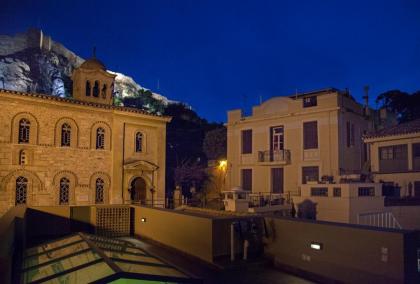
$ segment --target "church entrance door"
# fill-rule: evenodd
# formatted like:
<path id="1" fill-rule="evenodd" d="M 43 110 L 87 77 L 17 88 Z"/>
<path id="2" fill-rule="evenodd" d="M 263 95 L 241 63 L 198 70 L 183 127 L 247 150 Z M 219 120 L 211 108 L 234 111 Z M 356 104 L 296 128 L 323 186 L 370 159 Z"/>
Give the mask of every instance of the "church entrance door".
<path id="1" fill-rule="evenodd" d="M 131 183 L 131 201 L 135 203 L 146 204 L 146 196 L 147 198 L 146 189 L 146 183 L 144 179 L 140 177 L 136 177 Z"/>

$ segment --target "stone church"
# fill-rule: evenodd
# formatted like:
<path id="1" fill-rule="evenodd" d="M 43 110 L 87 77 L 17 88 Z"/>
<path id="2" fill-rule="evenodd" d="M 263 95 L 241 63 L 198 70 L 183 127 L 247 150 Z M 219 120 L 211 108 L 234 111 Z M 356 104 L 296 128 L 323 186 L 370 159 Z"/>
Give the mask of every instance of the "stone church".
<path id="1" fill-rule="evenodd" d="M 166 124 L 170 121 L 170 117 L 154 115 L 138 109 L 114 106 L 112 92 L 115 75 L 108 73 L 103 63 L 93 58 L 86 61 L 73 72 L 73 98 L 63 98 L 39 94 L 0 90 L 0 216 L 13 206 L 23 204 L 30 206 L 57 206 L 107 204 L 124 204 L 135 202 L 144 204 L 161 203 L 165 198 L 165 158 Z"/>

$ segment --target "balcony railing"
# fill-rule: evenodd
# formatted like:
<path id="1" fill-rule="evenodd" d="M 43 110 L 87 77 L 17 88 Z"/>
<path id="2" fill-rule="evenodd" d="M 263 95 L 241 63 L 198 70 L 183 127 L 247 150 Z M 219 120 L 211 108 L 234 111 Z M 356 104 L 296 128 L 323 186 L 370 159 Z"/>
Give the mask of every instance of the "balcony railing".
<path id="1" fill-rule="evenodd" d="M 258 162 L 282 162 L 286 163 L 290 161 L 290 150 L 268 150 L 264 151 L 259 151 L 258 154 Z"/>

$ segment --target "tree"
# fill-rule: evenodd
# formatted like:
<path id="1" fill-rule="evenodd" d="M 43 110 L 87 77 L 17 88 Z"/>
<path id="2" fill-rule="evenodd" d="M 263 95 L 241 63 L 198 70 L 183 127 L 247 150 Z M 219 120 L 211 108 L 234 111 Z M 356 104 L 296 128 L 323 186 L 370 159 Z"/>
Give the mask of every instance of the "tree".
<path id="1" fill-rule="evenodd" d="M 212 160 L 225 159 L 227 155 L 227 132 L 226 127 L 222 126 L 206 132 L 203 143 L 203 151 L 206 155 L 208 160 Z"/>
<path id="2" fill-rule="evenodd" d="M 420 118 L 420 91 L 417 91 L 411 94 L 398 90 L 391 90 L 381 94 L 377 97 L 376 102 L 381 104 L 380 106 L 385 108 L 397 114 L 398 122 L 404 122 L 409 121 Z"/>

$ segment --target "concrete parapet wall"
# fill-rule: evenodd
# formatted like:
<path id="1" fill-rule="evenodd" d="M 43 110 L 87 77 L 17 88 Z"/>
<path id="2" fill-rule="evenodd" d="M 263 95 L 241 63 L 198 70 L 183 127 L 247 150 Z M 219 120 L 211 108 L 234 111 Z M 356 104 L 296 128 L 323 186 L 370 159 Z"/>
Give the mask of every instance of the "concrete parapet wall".
<path id="1" fill-rule="evenodd" d="M 417 263 L 416 248 L 420 248 L 419 233 L 415 231 L 387 230 L 361 226 L 322 222 L 315 222 L 278 218 L 265 218 L 269 235 L 265 253 L 272 257 L 277 266 L 314 275 L 319 280 L 327 279 L 347 283 L 419 283 L 420 279 L 417 270 Z M 311 243 L 320 244 L 321 250 L 311 249 Z"/>

